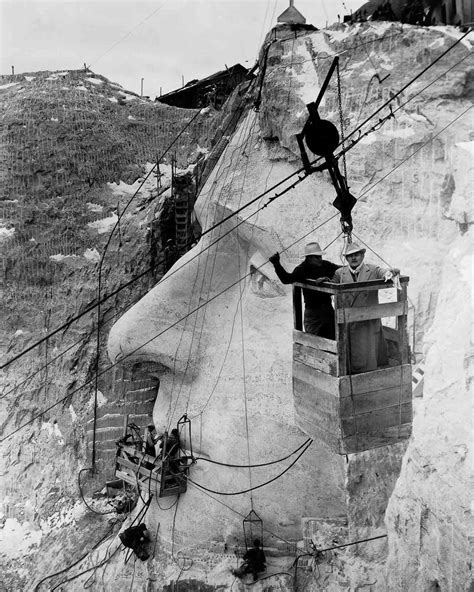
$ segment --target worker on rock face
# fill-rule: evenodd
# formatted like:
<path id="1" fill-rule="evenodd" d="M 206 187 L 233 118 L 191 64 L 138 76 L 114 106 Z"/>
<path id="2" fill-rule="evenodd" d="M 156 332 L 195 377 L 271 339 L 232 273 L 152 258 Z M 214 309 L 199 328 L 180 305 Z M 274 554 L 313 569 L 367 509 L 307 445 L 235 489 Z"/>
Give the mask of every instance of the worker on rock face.
<path id="1" fill-rule="evenodd" d="M 262 572 L 266 569 L 266 559 L 264 551 L 261 549 L 260 544 L 261 544 L 259 539 L 255 539 L 253 543 L 253 547 L 247 550 L 243 557 L 244 563 L 237 569 L 233 570 L 233 574 L 237 577 L 241 578 L 248 573 L 252 574 L 255 582 L 258 578 L 258 574 Z"/>
<path id="2" fill-rule="evenodd" d="M 317 242 L 309 242 L 305 248 L 305 260 L 290 273 L 285 270 L 281 264 L 279 254 L 275 253 L 268 259 L 274 266 L 277 275 L 283 284 L 288 284 L 296 282 L 304 282 L 309 279 L 316 280 L 318 284 L 329 280 L 340 266 L 329 261 L 322 259 L 323 252 Z M 330 339 L 335 339 L 335 331 L 334 310 L 331 303 L 331 295 L 309 289 L 303 289 L 303 295 L 305 304 L 304 319 L 304 328 L 306 332 Z"/>
<path id="3" fill-rule="evenodd" d="M 348 328 L 349 341 L 348 346 L 348 366 L 350 374 L 373 371 L 388 364 L 387 349 L 382 330 L 381 319 L 367 320 L 349 323 Z M 344 255 L 348 263 L 336 271 L 332 279 L 334 283 L 353 283 L 379 279 L 390 280 L 394 275 L 399 274 L 399 269 L 389 269 L 370 264 L 363 263 L 366 249 L 361 247 L 356 242 L 347 245 Z M 344 295 L 344 304 L 345 308 L 354 307 L 366 307 L 378 304 L 378 291 L 373 291 L 350 293 Z"/>

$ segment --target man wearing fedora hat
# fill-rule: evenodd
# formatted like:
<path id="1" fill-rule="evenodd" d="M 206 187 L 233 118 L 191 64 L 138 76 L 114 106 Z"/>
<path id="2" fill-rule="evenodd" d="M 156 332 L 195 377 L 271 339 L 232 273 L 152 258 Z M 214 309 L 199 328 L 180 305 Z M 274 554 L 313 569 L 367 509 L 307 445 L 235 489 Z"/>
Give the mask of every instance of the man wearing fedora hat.
<path id="1" fill-rule="evenodd" d="M 274 266 L 277 275 L 282 283 L 287 284 L 298 282 L 304 282 L 309 279 L 316 280 L 320 283 L 324 280 L 328 281 L 340 266 L 321 258 L 324 253 L 317 242 L 309 242 L 305 248 L 305 260 L 290 273 L 285 270 L 280 262 L 279 252 L 273 255 L 268 259 Z M 330 295 L 313 290 L 303 289 L 303 295 L 305 304 L 304 319 L 304 328 L 306 332 L 330 339 L 335 339 L 335 331 L 334 310 L 331 303 Z"/>
<path id="2" fill-rule="evenodd" d="M 386 345 L 382 330 L 381 319 L 364 320 L 348 324 L 349 343 L 348 352 L 350 370 L 352 374 L 373 371 L 379 367 L 386 366 L 388 362 Z M 381 279 L 387 281 L 400 272 L 398 269 L 388 269 L 364 262 L 366 249 L 355 243 L 351 243 L 346 246 L 344 256 L 349 264 L 337 269 L 331 281 L 338 283 L 350 283 Z M 378 291 L 368 291 L 364 292 L 350 293 L 344 295 L 344 307 L 366 307 L 378 304 Z"/>

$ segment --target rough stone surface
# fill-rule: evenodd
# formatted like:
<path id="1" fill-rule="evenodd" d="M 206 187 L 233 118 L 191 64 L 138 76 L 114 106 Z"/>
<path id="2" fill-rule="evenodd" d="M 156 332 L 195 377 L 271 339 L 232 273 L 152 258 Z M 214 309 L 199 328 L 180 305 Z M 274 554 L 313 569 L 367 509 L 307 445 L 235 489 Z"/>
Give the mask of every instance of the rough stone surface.
<path id="1" fill-rule="evenodd" d="M 347 534 L 348 542 L 388 533 L 388 538 L 331 551 L 300 565 L 297 575 L 298 590 L 357 590 L 374 591 L 463 590 L 469 588 L 468 486 L 470 457 L 467 387 L 469 383 L 469 308 L 471 228 L 470 187 L 464 175 L 472 142 L 469 133 L 473 64 L 466 42 L 459 45 L 397 98 L 393 105 L 394 119 L 386 108 L 349 140 L 360 140 L 346 156 L 349 185 L 359 201 L 354 211 L 355 235 L 369 244 L 368 261 L 379 262 L 377 254 L 410 277 L 410 331 L 415 325 L 416 337 L 412 344 L 418 358 L 426 357 L 424 398 L 417 402 L 412 438 L 405 453 L 405 444 L 341 458 L 316 441 L 283 476 L 252 493 L 225 497 L 191 484 L 177 502 L 153 499 L 144 519 L 151 534 L 155 559 L 126 563 L 115 538 L 102 544 L 81 563 L 78 570 L 106 562 L 93 572 L 97 589 L 161 589 L 183 582 L 183 589 L 224 590 L 246 589 L 230 575 L 243 551 L 242 520 L 253 504 L 264 523 L 263 541 L 269 561 L 268 577 L 251 588 L 263 592 L 293 590 L 294 554 L 305 552 L 310 519 L 321 546 Z M 170 428 L 185 411 L 193 419 L 193 449 L 198 456 L 241 465 L 282 458 L 306 439 L 294 426 L 291 377 L 291 290 L 280 285 L 267 259 L 277 250 L 288 269 L 300 261 L 305 242 L 313 239 L 328 247 L 328 258 L 338 262 L 342 246 L 339 223 L 331 205 L 335 195 L 327 173 L 314 174 L 261 210 L 268 198 L 293 183 L 295 177 L 207 234 L 142 299 L 116 322 L 109 336 L 109 359 L 128 367 L 148 368 L 161 380 L 153 418 L 158 428 Z M 335 53 L 340 54 L 343 125 L 347 135 L 460 36 L 451 28 L 425 29 L 389 23 L 369 23 L 295 35 L 282 29 L 268 35 L 267 75 L 248 92 L 262 98 L 259 113 L 246 109 L 197 199 L 195 213 L 203 232 L 301 167 L 295 135 L 306 121 L 306 103 L 314 99 Z M 270 480 L 290 465 L 290 459 L 275 466 L 250 470 L 215 466 L 202 459 L 191 469 L 191 480 L 215 492 L 237 492 Z M 333 81 L 319 111 L 340 128 L 337 86 Z M 34 562 L 37 579 L 50 571 L 41 562 L 56 548 L 49 542 Z M 27 462 L 10 447 L 7 468 L 17 461 L 20 472 Z M 67 590 L 82 590 L 89 573 L 68 583 Z M 72 472 L 63 477 L 72 497 Z M 13 413 L 11 421 L 21 422 L 23 415 Z M 60 438 L 52 424 L 50 438 Z"/>

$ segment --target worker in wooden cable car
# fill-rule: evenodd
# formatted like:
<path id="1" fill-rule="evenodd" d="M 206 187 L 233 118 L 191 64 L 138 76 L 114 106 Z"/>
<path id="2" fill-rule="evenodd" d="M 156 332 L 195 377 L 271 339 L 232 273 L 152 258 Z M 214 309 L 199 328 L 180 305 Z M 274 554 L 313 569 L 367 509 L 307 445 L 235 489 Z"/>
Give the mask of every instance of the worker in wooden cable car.
<path id="1" fill-rule="evenodd" d="M 348 348 L 349 362 L 348 366 L 350 374 L 369 372 L 388 365 L 387 346 L 384 338 L 380 319 L 367 320 L 349 323 L 348 328 L 349 341 Z M 395 275 L 399 274 L 399 270 L 395 268 L 384 268 L 364 262 L 366 249 L 355 243 L 349 243 L 346 248 L 344 254 L 348 264 L 338 269 L 331 280 L 336 283 L 350 283 L 381 279 L 388 281 Z M 366 307 L 378 304 L 378 291 L 374 290 L 363 292 L 349 293 L 344 296 L 344 307 Z"/>
<path id="2" fill-rule="evenodd" d="M 280 262 L 279 252 L 272 255 L 268 260 L 273 264 L 278 277 L 283 284 L 288 284 L 296 282 L 304 282 L 309 279 L 315 280 L 319 283 L 329 280 L 340 266 L 321 258 L 325 253 L 317 242 L 310 242 L 305 247 L 305 260 L 290 273 L 285 270 Z M 335 339 L 334 310 L 331 303 L 331 295 L 308 289 L 303 289 L 303 296 L 305 304 L 304 319 L 304 328 L 306 332 L 330 339 Z"/>
<path id="3" fill-rule="evenodd" d="M 144 440 L 143 442 L 145 454 L 149 455 L 153 457 L 157 456 L 156 451 L 155 445 L 156 445 L 160 438 L 157 433 L 156 429 L 153 423 L 149 423 L 145 431 Z"/>

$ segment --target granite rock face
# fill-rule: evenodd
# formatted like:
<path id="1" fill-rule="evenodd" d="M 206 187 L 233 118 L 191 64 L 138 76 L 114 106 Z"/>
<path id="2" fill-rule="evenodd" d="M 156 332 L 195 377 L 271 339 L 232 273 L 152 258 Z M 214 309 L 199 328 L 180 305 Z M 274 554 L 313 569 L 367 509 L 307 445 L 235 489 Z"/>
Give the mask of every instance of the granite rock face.
<path id="1" fill-rule="evenodd" d="M 263 521 L 263 540 L 269 560 L 268 578 L 256 584 L 253 590 L 293 590 L 292 566 L 296 550 L 310 552 L 312 535 L 319 549 L 388 533 L 388 538 L 327 552 L 298 566 L 299 589 L 399 591 L 469 588 L 467 527 L 469 442 L 467 388 L 469 381 L 469 273 L 471 228 L 470 193 L 472 94 L 473 65 L 469 42 L 465 39 L 399 95 L 401 89 L 461 36 L 455 29 L 410 27 L 378 22 L 319 31 L 295 31 L 284 24 L 268 34 L 260 59 L 265 76 L 247 90 L 240 120 L 198 197 L 194 212 L 204 234 L 200 241 L 166 273 L 165 277 L 115 323 L 109 335 L 109 359 L 127 369 L 144 368 L 161 381 L 153 417 L 158 429 L 171 428 L 185 412 L 193 421 L 193 451 L 201 458 L 191 470 L 192 483 L 173 508 L 154 498 L 144 520 L 156 541 L 154 559 L 131 566 L 117 553 L 109 558 L 102 581 L 106 590 L 133 585 L 155 590 L 183 581 L 183 589 L 224 590 L 245 588 L 229 573 L 243 547 L 242 521 L 253 506 Z M 297 455 L 266 467 L 245 467 L 280 459 L 297 449 L 307 437 L 294 426 L 292 387 L 292 290 L 280 284 L 267 258 L 277 250 L 288 270 L 300 262 L 306 241 L 315 240 L 328 250 L 327 258 L 339 263 L 342 242 L 337 212 L 331 204 L 335 196 L 328 173 L 316 173 L 292 186 L 302 165 L 296 139 L 307 118 L 306 104 L 315 99 L 334 56 L 340 55 L 340 93 L 335 75 L 320 106 L 320 114 L 344 130 L 345 145 L 356 142 L 345 158 L 350 191 L 359 199 L 354 211 L 354 238 L 368 244 L 367 261 L 397 266 L 410 278 L 410 332 L 417 361 L 425 359 L 425 396 L 417 402 L 411 442 L 340 458 L 316 440 L 290 468 Z M 115 547 L 108 541 L 88 556 L 84 567 L 105 559 Z M 82 589 L 86 575 L 68 584 L 70 590 Z M 206 458 L 245 468 L 212 465 Z M 390 97 L 396 100 L 372 116 Z M 260 98 L 258 113 L 250 107 Z"/>
<path id="2" fill-rule="evenodd" d="M 306 103 L 315 99 L 334 56 L 340 55 L 340 93 L 335 77 L 320 106 L 320 114 L 345 130 L 346 144 L 356 142 L 345 158 L 349 184 L 359 201 L 354 211 L 354 237 L 369 244 L 368 261 L 391 263 L 410 276 L 411 328 L 417 327 L 412 345 L 418 359 L 443 356 L 446 343 L 437 331 L 438 299 L 453 290 L 452 281 L 438 272 L 450 263 L 449 249 L 466 231 L 470 215 L 462 199 L 467 193 L 464 168 L 456 165 L 455 151 L 471 149 L 468 127 L 472 102 L 472 61 L 466 41 L 453 48 L 412 85 L 405 86 L 461 36 L 453 30 L 404 27 L 391 23 L 374 23 L 327 31 L 299 32 L 283 26 L 269 33 L 260 60 L 266 62 L 265 76 L 256 83 L 259 113 L 247 112 L 200 195 L 194 210 L 204 231 L 213 228 L 188 256 L 176 264 L 172 275 L 153 290 L 112 328 L 109 340 L 110 355 L 128 364 L 154 362 L 160 374 L 161 385 L 154 416 L 156 424 L 166 428 L 188 411 L 198 424 L 200 453 L 229 462 L 273 458 L 305 437 L 292 427 L 291 360 L 291 301 L 288 289 L 282 290 L 267 259 L 274 251 L 280 251 L 287 268 L 299 262 L 305 242 L 312 239 L 329 246 L 327 258 L 338 261 L 342 243 L 335 239 L 340 231 L 331 206 L 334 195 L 327 173 L 313 175 L 261 209 L 269 197 L 263 197 L 215 230 L 213 226 L 301 166 L 296 138 L 306 119 Z M 348 467 L 316 441 L 298 463 L 280 480 L 254 493 L 253 501 L 270 533 L 295 541 L 301 538 L 299 523 L 303 515 L 331 521 L 344 515 L 352 541 L 383 533 L 385 508 L 399 474 L 405 445 L 371 451 L 348 458 Z M 402 557 L 416 557 L 402 531 L 393 545 L 389 537 L 390 561 L 386 570 L 387 542 L 370 543 L 337 554 L 337 578 L 320 569 L 326 589 L 384 589 L 419 589 Z M 213 538 L 237 537 L 240 526 L 229 519 L 228 510 L 192 490 L 182 498 L 179 531 L 190 554 L 194 545 L 210 546 Z M 257 481 L 226 469 L 204 471 L 200 464 L 192 471 L 197 482 L 213 490 L 232 492 Z M 455 421 L 439 422 L 440 450 L 456 431 Z M 445 406 L 457 415 L 456 397 L 463 397 L 453 384 L 452 400 L 446 385 Z M 424 427 L 419 415 L 428 413 L 422 400 L 416 412 L 413 443 Z M 163 542 L 172 531 L 169 517 L 160 514 Z M 249 501 L 233 498 L 233 508 L 245 515 Z M 198 503 L 212 513 L 212 522 L 195 511 Z M 316 570 L 307 583 L 307 588 L 321 586 Z M 444 463 L 444 469 L 454 481 L 455 467 Z M 397 514 L 397 501 L 402 495 L 394 496 L 390 517 Z M 407 476 L 404 462 L 396 492 Z M 270 472 L 262 472 L 258 482 L 269 480 Z M 379 107 L 395 96 L 390 109 Z M 418 487 L 413 478 L 409 498 Z M 450 324 L 458 318 L 455 307 Z M 458 506 L 463 516 L 465 500 Z M 464 484 L 456 491 L 463 496 Z"/>

